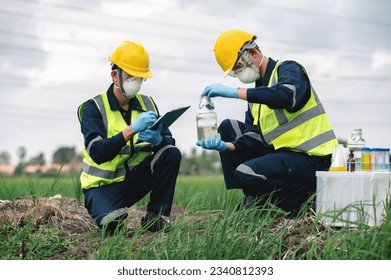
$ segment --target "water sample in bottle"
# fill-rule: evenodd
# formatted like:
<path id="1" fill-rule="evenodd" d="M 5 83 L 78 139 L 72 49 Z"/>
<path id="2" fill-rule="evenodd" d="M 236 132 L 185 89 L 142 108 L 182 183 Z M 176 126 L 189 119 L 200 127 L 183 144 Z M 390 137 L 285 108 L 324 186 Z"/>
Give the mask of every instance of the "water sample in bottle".
<path id="1" fill-rule="evenodd" d="M 217 136 L 217 116 L 214 110 L 214 105 L 209 97 L 203 96 L 200 100 L 199 109 L 197 113 L 196 119 L 197 125 L 197 143 L 200 143 L 201 139 L 205 139 L 209 136 Z"/>
<path id="2" fill-rule="evenodd" d="M 356 171 L 360 171 L 363 164 L 362 153 L 362 149 L 366 147 L 366 143 L 365 139 L 362 138 L 362 129 L 353 129 L 351 133 L 351 139 L 348 140 L 347 146 L 349 150 L 353 153 L 356 164 L 355 169 Z"/>

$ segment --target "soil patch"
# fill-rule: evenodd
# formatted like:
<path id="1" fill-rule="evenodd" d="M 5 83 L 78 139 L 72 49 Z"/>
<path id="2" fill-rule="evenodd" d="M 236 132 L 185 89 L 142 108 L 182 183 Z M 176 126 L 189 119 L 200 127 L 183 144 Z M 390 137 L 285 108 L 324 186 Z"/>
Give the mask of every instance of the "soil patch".
<path id="1" fill-rule="evenodd" d="M 53 255 L 50 259 L 88 259 L 89 254 L 99 248 L 102 241 L 101 236 L 95 223 L 83 205 L 75 199 L 58 196 L 47 198 L 41 197 L 35 200 L 31 198 L 18 198 L 11 201 L 7 200 L 0 200 L 0 225 L 10 224 L 14 228 L 21 228 L 28 224 L 35 228 L 46 226 L 52 227 L 61 230 L 65 233 L 65 238 L 71 238 L 75 244 L 70 250 Z M 129 216 L 127 220 L 127 226 L 133 230 L 140 227 L 140 221 L 146 212 L 146 206 L 138 207 L 134 206 L 127 209 Z M 171 221 L 175 220 L 178 216 L 184 214 L 184 208 L 173 204 L 170 219 Z M 23 255 L 20 255 L 21 259 L 23 259 Z M 19 250 L 23 251 L 23 247 Z"/>

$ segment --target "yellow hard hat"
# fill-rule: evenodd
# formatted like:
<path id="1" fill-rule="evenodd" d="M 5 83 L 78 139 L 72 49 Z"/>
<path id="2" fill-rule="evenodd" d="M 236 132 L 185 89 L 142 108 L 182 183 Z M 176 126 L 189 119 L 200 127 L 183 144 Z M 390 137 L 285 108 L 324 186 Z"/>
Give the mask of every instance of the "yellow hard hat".
<path id="1" fill-rule="evenodd" d="M 245 43 L 251 41 L 255 37 L 254 34 L 249 33 L 242 30 L 227 30 L 220 35 L 217 39 L 214 46 L 215 57 L 218 63 L 221 67 L 224 72 L 224 77 L 231 71 L 234 66 L 239 54 L 242 47 Z"/>
<path id="2" fill-rule="evenodd" d="M 149 68 L 149 58 L 148 54 L 145 49 L 141 44 L 135 42 L 129 41 L 123 41 L 116 47 L 112 53 L 108 58 L 108 60 L 115 64 L 124 71 L 129 74 L 136 77 L 147 78 L 151 78 L 152 74 Z"/>

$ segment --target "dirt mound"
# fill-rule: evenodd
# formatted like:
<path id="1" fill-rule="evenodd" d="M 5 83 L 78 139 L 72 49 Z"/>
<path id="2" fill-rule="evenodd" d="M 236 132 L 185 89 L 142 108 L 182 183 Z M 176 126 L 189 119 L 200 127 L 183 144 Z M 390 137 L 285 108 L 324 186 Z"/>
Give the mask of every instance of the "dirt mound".
<path id="1" fill-rule="evenodd" d="M 75 199 L 58 196 L 48 198 L 40 197 L 39 199 L 25 198 L 20 198 L 12 200 L 0 200 L 0 226 L 5 224 L 10 225 L 14 228 L 21 228 L 28 224 L 33 228 L 38 228 L 43 226 L 47 226 L 61 230 L 65 233 L 65 238 L 71 238 L 76 243 L 70 250 L 54 255 L 49 259 L 87 259 L 91 250 L 98 249 L 102 241 L 101 235 L 97 232 L 98 228 L 83 205 Z M 129 216 L 127 220 L 127 226 L 132 229 L 139 228 L 141 217 L 145 216 L 146 206 L 138 207 L 133 206 L 127 209 Z M 184 208 L 176 205 L 173 205 L 170 219 L 174 220 L 175 218 L 184 213 Z M 20 252 L 24 251 L 23 244 L 21 244 Z M 20 258 L 23 259 L 23 253 L 20 253 Z"/>
<path id="2" fill-rule="evenodd" d="M 49 224 L 68 233 L 70 235 L 80 234 L 92 230 L 96 227 L 93 220 L 89 216 L 87 212 L 75 199 L 67 198 L 63 198 L 59 196 L 48 198 L 41 198 L 34 200 L 30 198 L 16 199 L 12 201 L 0 201 L 0 224 L 10 223 L 15 227 L 22 227 L 28 223 L 29 223 L 34 227 Z"/>

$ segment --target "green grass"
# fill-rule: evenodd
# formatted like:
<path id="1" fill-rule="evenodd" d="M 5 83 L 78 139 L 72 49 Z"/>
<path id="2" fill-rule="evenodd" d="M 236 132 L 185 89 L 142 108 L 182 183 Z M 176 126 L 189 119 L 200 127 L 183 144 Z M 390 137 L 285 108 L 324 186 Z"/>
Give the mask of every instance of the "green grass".
<path id="1" fill-rule="evenodd" d="M 227 192 L 225 188 L 222 176 L 186 176 L 178 178 L 174 199 L 174 203 L 183 207 L 189 210 L 197 211 L 201 210 L 230 209 L 241 199 L 242 192 L 238 190 L 234 190 Z M 71 197 L 83 201 L 79 178 L 78 176 L 68 176 L 52 178 L 39 178 L 30 176 L 28 177 L 10 177 L 0 178 L 0 199 L 6 199 L 11 200 L 20 197 L 50 197 L 59 194 L 65 197 Z M 136 204 L 139 206 L 145 205 L 148 201 L 150 197 L 146 196 Z"/>
<path id="2" fill-rule="evenodd" d="M 387 207 L 385 221 L 379 227 L 369 227 L 365 224 L 357 223 L 354 228 L 345 227 L 339 228 L 324 226 L 317 217 L 303 216 L 299 219 L 287 221 L 281 218 L 284 213 L 271 205 L 263 210 L 253 209 L 234 211 L 243 194 L 238 190 L 226 191 L 222 176 L 215 177 L 178 177 L 174 200 L 174 204 L 184 207 L 186 211 L 174 221 L 172 230 L 168 233 L 160 233 L 152 234 L 143 232 L 138 227 L 130 236 L 128 232 L 101 239 L 98 249 L 91 250 L 89 258 L 106 260 L 125 259 L 163 260 L 190 259 L 202 260 L 227 259 L 248 259 L 341 260 L 345 259 L 362 260 L 391 260 L 391 210 Z M 6 244 L 0 252 L 0 259 L 18 259 L 21 249 L 26 248 L 25 259 L 46 259 L 73 246 L 75 241 L 65 237 L 62 231 L 45 227 L 37 228 L 28 223 L 23 227 L 13 227 L 7 223 L 0 226 L 0 244 Z M 32 196 L 36 198 L 57 194 L 82 199 L 77 190 L 78 182 L 75 178 L 59 177 L 55 179 L 45 178 L 9 178 L 0 179 L 0 199 L 12 199 L 23 196 Z M 149 197 L 145 197 L 137 205 L 142 205 L 147 203 Z"/>
<path id="3" fill-rule="evenodd" d="M 0 177 L 0 199 L 6 199 L 11 200 L 20 197 L 24 197 L 28 196 L 33 197 L 48 197 L 60 194 L 66 197 L 81 198 L 81 189 L 79 186 L 78 174 L 74 176 L 59 176 L 55 178 L 41 178 L 32 176 L 18 177 Z"/>
<path id="4" fill-rule="evenodd" d="M 65 238 L 64 232 L 58 229 L 46 227 L 34 228 L 32 224 L 29 221 L 24 227 L 16 228 L 8 224 L 0 225 L 0 239 L 2 244 L 2 249 L 0 255 L 0 259 L 11 260 L 23 259 L 28 260 L 43 260 L 49 258 L 55 254 L 71 248 L 75 242 L 75 241 L 69 238 Z"/>

